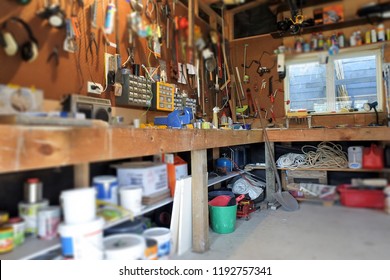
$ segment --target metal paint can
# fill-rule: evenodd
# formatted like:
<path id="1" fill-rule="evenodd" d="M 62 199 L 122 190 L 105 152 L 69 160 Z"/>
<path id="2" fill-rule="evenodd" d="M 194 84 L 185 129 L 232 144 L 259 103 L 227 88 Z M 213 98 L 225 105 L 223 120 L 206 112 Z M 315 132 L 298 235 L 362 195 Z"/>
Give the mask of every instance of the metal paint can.
<path id="1" fill-rule="evenodd" d="M 4 228 L 0 228 L 0 254 L 3 253 L 7 253 L 13 250 L 13 231 L 12 227 L 2 227 Z"/>
<path id="2" fill-rule="evenodd" d="M 38 178 L 28 178 L 24 185 L 24 202 L 30 204 L 37 203 L 41 201 L 42 201 L 42 192 L 43 192 L 42 188 L 42 184 L 39 180 Z"/>
<path id="3" fill-rule="evenodd" d="M 24 219 L 25 223 L 26 223 L 26 227 L 25 231 L 26 235 L 36 236 L 37 235 L 38 227 L 38 211 L 42 208 L 46 207 L 49 205 L 48 200 L 43 200 L 43 201 L 36 203 L 31 204 L 22 202 L 20 202 L 18 206 L 19 212 L 19 216 Z"/>
<path id="4" fill-rule="evenodd" d="M 51 207 L 46 207 L 39 210 L 38 213 L 38 236 L 43 239 L 48 240 L 52 239 L 56 237 L 58 232 L 58 226 L 60 222 L 60 207 L 58 206 L 49 206 Z"/>
<path id="5" fill-rule="evenodd" d="M 18 217 L 13 217 L 12 219 L 11 217 L 6 225 L 7 227 L 11 227 L 13 231 L 13 243 L 14 247 L 18 246 L 24 243 L 25 239 L 25 228 L 26 224 L 25 222 L 22 218 Z"/>

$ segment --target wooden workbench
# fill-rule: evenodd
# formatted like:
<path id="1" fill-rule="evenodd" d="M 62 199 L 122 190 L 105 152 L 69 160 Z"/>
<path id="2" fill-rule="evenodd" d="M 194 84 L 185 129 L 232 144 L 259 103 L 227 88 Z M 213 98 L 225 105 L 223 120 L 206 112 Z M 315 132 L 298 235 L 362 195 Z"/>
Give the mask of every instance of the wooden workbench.
<path id="1" fill-rule="evenodd" d="M 107 161 L 165 153 L 191 151 L 191 170 L 193 186 L 193 251 L 203 252 L 209 249 L 208 236 L 207 176 L 207 149 L 246 144 L 263 142 L 263 130 L 237 130 L 233 131 L 225 130 L 191 130 L 155 129 L 137 129 L 126 127 L 55 127 L 0 125 L 0 173 L 15 172 L 68 165 L 75 165 L 75 175 L 80 184 L 89 183 L 89 171 L 88 166 L 90 162 Z M 271 142 L 317 141 L 390 141 L 390 127 L 365 127 L 363 128 L 314 129 L 276 129 L 268 130 L 268 136 Z"/>

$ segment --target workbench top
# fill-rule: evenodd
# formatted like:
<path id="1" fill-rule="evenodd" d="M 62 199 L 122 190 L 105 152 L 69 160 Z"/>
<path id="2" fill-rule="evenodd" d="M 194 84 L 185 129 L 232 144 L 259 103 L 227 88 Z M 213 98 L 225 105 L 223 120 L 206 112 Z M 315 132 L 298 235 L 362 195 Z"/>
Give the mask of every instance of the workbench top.
<path id="1" fill-rule="evenodd" d="M 0 173 L 61 166 L 91 162 L 106 161 L 159 154 L 197 150 L 256 143 L 263 142 L 263 133 L 262 129 L 248 130 L 221 130 L 175 129 L 137 129 L 129 127 L 72 127 L 0 125 Z M 362 127 L 360 128 L 313 129 L 267 129 L 268 135 L 271 142 L 318 141 L 390 141 L 390 127 Z"/>

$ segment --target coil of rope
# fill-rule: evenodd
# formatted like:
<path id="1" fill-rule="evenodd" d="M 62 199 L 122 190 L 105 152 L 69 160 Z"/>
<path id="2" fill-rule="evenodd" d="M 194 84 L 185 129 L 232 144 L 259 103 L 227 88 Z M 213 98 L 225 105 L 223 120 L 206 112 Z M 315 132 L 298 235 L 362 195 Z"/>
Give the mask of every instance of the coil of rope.
<path id="1" fill-rule="evenodd" d="M 299 167 L 312 168 L 346 168 L 348 165 L 347 153 L 343 151 L 341 145 L 330 142 L 321 142 L 317 147 L 310 145 L 304 145 L 301 149 L 303 154 L 297 154 L 291 153 L 281 156 L 277 161 L 278 166 L 284 168 L 295 169 Z"/>

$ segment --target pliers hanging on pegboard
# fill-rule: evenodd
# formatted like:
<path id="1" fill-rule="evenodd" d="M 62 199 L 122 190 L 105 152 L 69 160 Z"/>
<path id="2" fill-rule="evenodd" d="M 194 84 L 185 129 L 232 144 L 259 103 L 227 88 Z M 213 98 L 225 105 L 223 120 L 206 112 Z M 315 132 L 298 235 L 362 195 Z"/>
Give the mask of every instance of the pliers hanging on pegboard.
<path id="1" fill-rule="evenodd" d="M 94 32 L 91 32 L 89 36 L 89 41 L 86 54 L 86 59 L 88 62 L 88 51 L 91 55 L 92 59 L 93 62 L 94 50 L 92 49 L 95 49 L 95 53 L 97 57 L 98 53 L 98 45 L 96 40 L 96 36 Z"/>
<path id="2" fill-rule="evenodd" d="M 52 51 L 47 58 L 47 63 L 49 63 L 52 59 L 57 67 L 59 64 L 59 50 L 58 46 L 55 46 L 52 50 Z"/>

